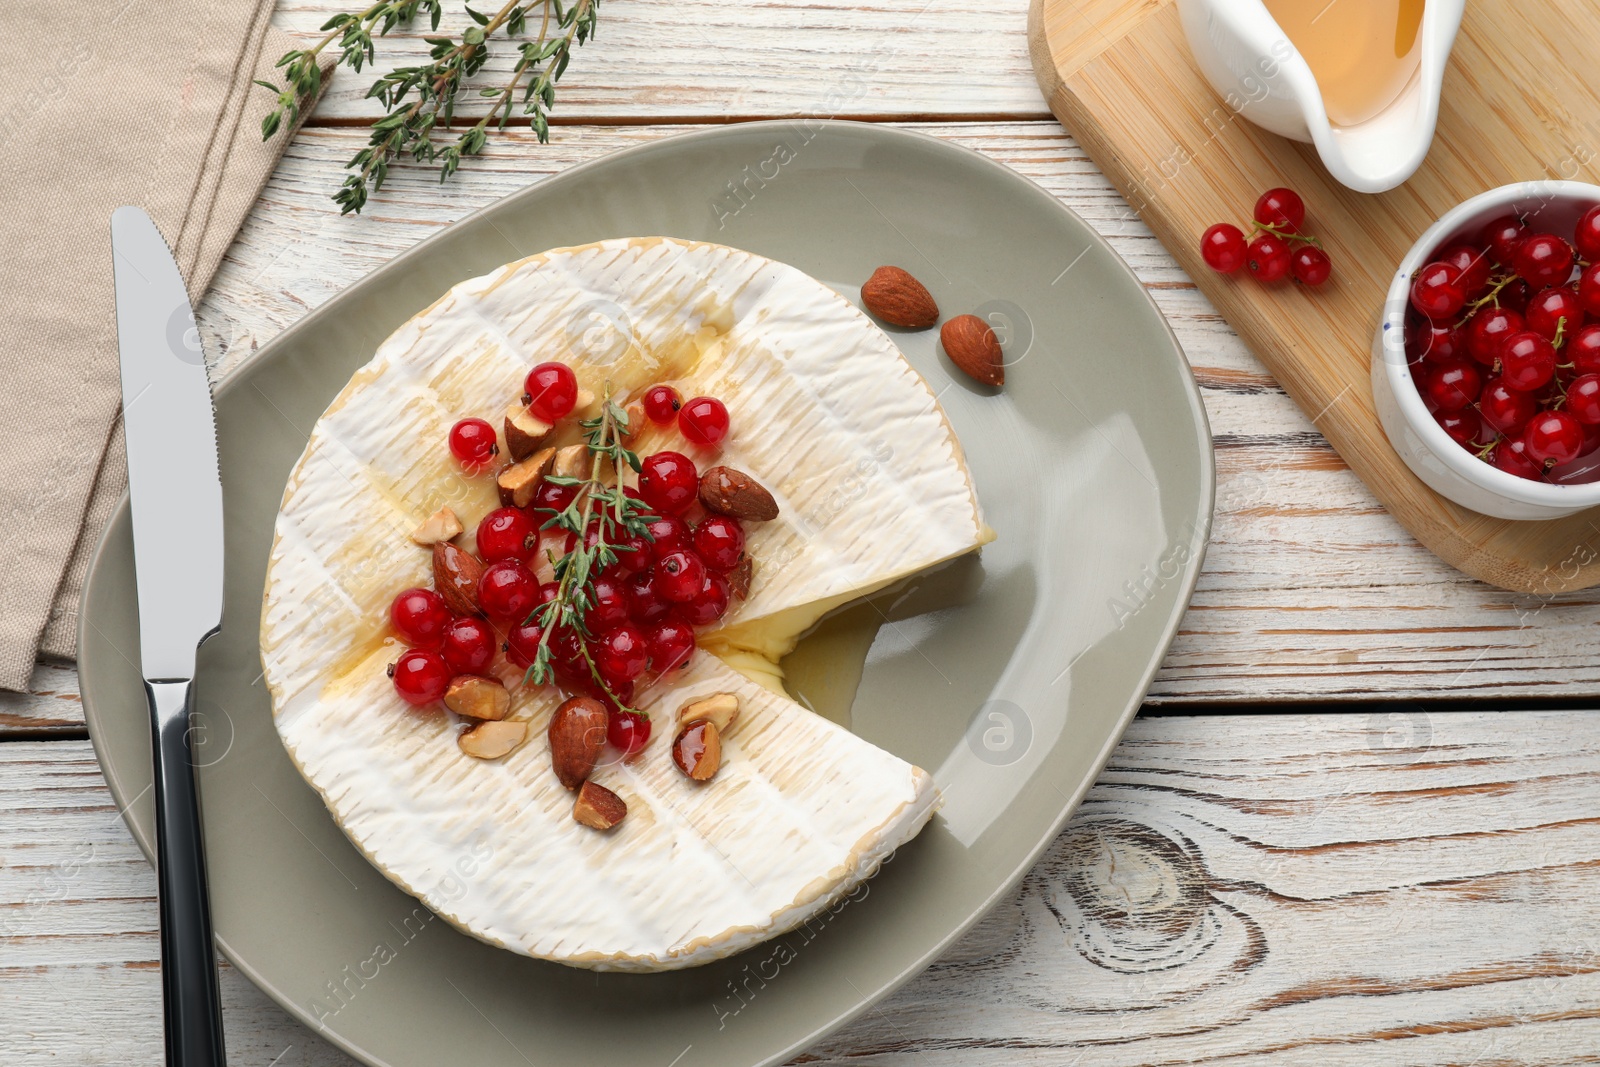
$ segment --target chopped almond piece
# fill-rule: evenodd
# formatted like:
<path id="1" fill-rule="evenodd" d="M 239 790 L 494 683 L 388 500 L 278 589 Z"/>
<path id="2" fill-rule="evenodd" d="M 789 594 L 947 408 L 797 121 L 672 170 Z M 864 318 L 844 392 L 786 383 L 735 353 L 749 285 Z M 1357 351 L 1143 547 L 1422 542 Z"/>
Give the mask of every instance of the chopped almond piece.
<path id="1" fill-rule="evenodd" d="M 458 746 L 463 753 L 478 759 L 490 760 L 502 758 L 517 748 L 527 739 L 527 722 L 506 720 L 502 721 L 482 721 L 458 733 Z"/>
<path id="2" fill-rule="evenodd" d="M 410 536 L 414 543 L 425 546 L 451 540 L 462 532 L 464 528 L 457 515 L 450 507 L 446 506 L 437 511 L 416 528 Z"/>
<path id="3" fill-rule="evenodd" d="M 554 448 L 545 448 L 523 460 L 509 465 L 502 469 L 497 477 L 497 487 L 502 506 L 524 507 L 531 503 L 541 481 L 551 470 L 558 453 Z"/>
<path id="4" fill-rule="evenodd" d="M 579 790 L 573 808 L 573 818 L 583 825 L 599 830 L 610 830 L 623 820 L 627 812 L 627 805 L 617 794 L 591 781 L 585 781 Z"/>
<path id="5" fill-rule="evenodd" d="M 520 462 L 540 449 L 546 439 L 554 431 L 554 426 L 534 416 L 525 405 L 519 403 L 508 406 L 504 416 L 504 434 L 509 452 L 514 462 Z"/>

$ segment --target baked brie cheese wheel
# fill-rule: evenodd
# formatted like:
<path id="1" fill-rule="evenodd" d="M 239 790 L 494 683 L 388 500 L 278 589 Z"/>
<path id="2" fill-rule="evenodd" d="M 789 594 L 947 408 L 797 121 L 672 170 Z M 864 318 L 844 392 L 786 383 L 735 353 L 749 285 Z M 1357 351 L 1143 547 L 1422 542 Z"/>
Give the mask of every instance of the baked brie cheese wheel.
<path id="1" fill-rule="evenodd" d="M 597 969 L 649 971 L 698 966 L 800 925 L 874 872 L 890 852 L 919 833 L 939 803 L 930 775 L 789 699 L 777 661 L 828 610 L 978 547 L 990 538 L 959 443 L 930 388 L 882 331 L 832 290 L 794 268 L 725 246 L 645 237 L 548 251 L 461 284 L 393 333 L 320 418 L 284 495 L 268 570 L 260 637 L 277 727 L 289 754 L 353 842 L 388 877 L 470 935 L 533 957 Z M 604 760 L 591 777 L 626 801 L 627 818 L 605 833 L 575 822 L 573 796 L 554 775 L 545 729 L 563 694 L 549 686 L 518 686 L 523 673 L 498 657 L 493 671 L 513 689 L 510 718 L 528 722 L 527 741 L 500 760 L 472 759 L 454 741 L 463 720 L 443 709 L 405 705 L 385 673 L 400 649 L 388 626 L 388 603 L 401 588 L 430 585 L 431 559 L 408 535 L 444 505 L 460 516 L 466 549 L 479 519 L 497 506 L 493 472 L 471 477 L 449 455 L 446 434 L 457 419 L 479 415 L 498 425 L 532 363 L 558 359 L 575 370 L 586 404 L 562 423 L 554 443 L 576 442 L 607 388 L 624 404 L 658 382 L 726 402 L 733 430 L 714 450 L 691 445 L 672 426 L 638 425 L 631 446 L 641 457 L 666 448 L 752 474 L 781 505 L 777 519 L 747 526 L 754 575 L 748 595 L 700 638 L 689 665 L 640 692 L 633 703 L 652 716 L 651 740 L 630 761 Z M 710 782 L 691 781 L 671 759 L 676 709 L 700 695 L 737 694 L 740 716 L 723 738 L 721 768 Z"/>

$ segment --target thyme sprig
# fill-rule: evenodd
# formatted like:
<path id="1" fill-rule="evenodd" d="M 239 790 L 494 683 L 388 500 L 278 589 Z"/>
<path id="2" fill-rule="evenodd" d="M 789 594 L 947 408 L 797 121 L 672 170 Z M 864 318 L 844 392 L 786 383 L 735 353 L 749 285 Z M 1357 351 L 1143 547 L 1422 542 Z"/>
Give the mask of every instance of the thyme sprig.
<path id="1" fill-rule="evenodd" d="M 368 144 L 346 164 L 347 176 L 333 197 L 343 213 L 360 212 L 370 194 L 381 189 L 393 162 L 403 156 L 439 165 L 441 183 L 455 174 L 464 157 L 482 153 L 491 123 L 503 130 L 509 122 L 520 90 L 520 106 L 541 143 L 549 139 L 549 112 L 555 102 L 555 84 L 567 68 L 573 50 L 596 34 L 599 0 L 579 0 L 569 8 L 559 0 L 509 0 L 492 15 L 465 7 L 472 24 L 460 36 L 424 37 L 430 48 L 430 63 L 398 68 L 379 77 L 365 95 L 382 103 L 386 113 L 371 126 Z M 341 63 L 358 71 L 375 58 L 374 31 L 380 36 L 426 12 L 435 31 L 439 26 L 442 0 L 383 0 L 355 13 L 336 15 L 321 27 L 325 35 L 308 48 L 287 52 L 276 65 L 284 70 L 284 87 L 263 80 L 256 83 L 277 94 L 277 104 L 262 122 L 264 140 L 298 119 L 301 107 L 322 85 L 317 56 L 337 39 Z M 536 18 L 538 34 L 518 46 L 519 58 L 506 85 L 478 90 L 480 96 L 494 100 L 488 112 L 447 144 L 436 141 L 436 130 L 452 128 L 457 99 L 464 81 L 479 72 L 491 55 L 490 42 L 498 32 L 509 38 L 525 36 Z"/>
<path id="2" fill-rule="evenodd" d="M 600 414 L 582 423 L 592 464 L 590 475 L 584 478 L 546 476 L 553 484 L 579 487 L 572 501 L 564 509 L 538 509 L 549 516 L 541 528 L 567 531 L 575 540 L 572 550 L 552 561 L 558 589 L 556 596 L 533 611 L 526 621 L 542 628 L 535 656 L 524 677 L 524 683 L 547 684 L 554 679 L 552 640 L 558 630 L 567 629 L 579 635 L 578 646 L 594 681 L 622 711 L 643 714 L 620 699 L 601 676 L 583 639 L 592 638 L 584 619 L 594 604 L 593 579 L 617 562 L 618 535 L 630 535 L 651 540 L 642 504 L 624 492 L 625 470 L 641 470 L 639 456 L 625 446 L 622 439 L 629 429 L 628 413 L 612 399 L 612 385 L 605 386 Z M 592 526 L 596 535 L 591 545 L 588 534 Z"/>

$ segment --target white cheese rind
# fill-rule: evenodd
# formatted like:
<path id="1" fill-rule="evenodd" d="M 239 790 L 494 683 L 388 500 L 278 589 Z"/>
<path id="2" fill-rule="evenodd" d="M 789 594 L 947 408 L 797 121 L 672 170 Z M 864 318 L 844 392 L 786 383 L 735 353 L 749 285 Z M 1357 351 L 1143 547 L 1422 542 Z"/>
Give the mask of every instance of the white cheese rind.
<path id="1" fill-rule="evenodd" d="M 486 764 L 458 752 L 451 715 L 407 709 L 382 671 L 396 652 L 384 629 L 388 602 L 401 587 L 429 584 L 428 558 L 406 535 L 438 506 L 452 505 L 470 529 L 496 503 L 488 478 L 464 478 L 443 447 L 448 425 L 469 412 L 496 419 L 533 361 L 556 357 L 573 365 L 586 389 L 632 392 L 660 379 L 726 400 L 735 431 L 715 454 L 653 427 L 634 443 L 641 454 L 670 447 L 754 473 L 781 501 L 780 519 L 751 527 L 749 549 L 758 570 L 752 596 L 723 622 L 734 645 L 742 625 L 769 649 L 793 642 L 781 629 L 807 605 L 847 597 L 973 548 L 988 539 L 959 446 L 928 386 L 857 309 L 800 271 L 730 248 L 662 239 L 631 239 L 545 253 L 460 285 L 393 334 L 321 418 L 286 491 L 272 554 L 262 620 L 262 650 L 278 728 L 291 756 L 356 845 L 395 881 L 473 936 L 540 958 L 602 969 L 657 970 L 706 963 L 800 924 L 874 871 L 885 855 L 919 831 L 938 803 L 929 775 L 750 681 L 703 652 L 683 678 L 640 699 L 662 704 L 650 747 L 631 765 L 606 768 L 595 777 L 629 802 L 629 818 L 605 835 L 573 822 L 570 796 L 553 778 L 543 732 L 554 699 L 522 691 L 512 716 L 531 719 L 531 741 L 504 760 Z M 685 779 L 670 762 L 671 714 L 691 694 L 737 690 L 746 710 L 727 742 L 722 772 L 705 786 Z M 476 873 L 456 900 L 437 891 L 468 856 Z"/>

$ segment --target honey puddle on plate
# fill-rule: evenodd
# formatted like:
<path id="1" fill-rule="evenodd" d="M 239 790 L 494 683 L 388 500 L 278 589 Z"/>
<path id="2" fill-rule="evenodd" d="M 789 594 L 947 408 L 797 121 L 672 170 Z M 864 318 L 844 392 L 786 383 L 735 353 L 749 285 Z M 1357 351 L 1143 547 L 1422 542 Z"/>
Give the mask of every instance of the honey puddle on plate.
<path id="1" fill-rule="evenodd" d="M 1264 0 L 1265 5 L 1288 39 L 1307 61 L 1320 89 L 1329 121 L 1338 126 L 1354 126 L 1376 117 L 1399 97 L 1418 70 L 1420 60 L 1419 33 L 1425 0 Z"/>

